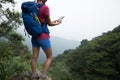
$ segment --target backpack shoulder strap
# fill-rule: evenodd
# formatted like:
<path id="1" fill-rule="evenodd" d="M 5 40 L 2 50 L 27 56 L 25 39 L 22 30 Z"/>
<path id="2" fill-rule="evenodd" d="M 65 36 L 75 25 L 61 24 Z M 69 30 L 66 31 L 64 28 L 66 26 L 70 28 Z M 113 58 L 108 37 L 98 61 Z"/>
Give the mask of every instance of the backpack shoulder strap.
<path id="1" fill-rule="evenodd" d="M 39 3 L 37 5 L 38 9 L 39 8 L 45 4 Z"/>

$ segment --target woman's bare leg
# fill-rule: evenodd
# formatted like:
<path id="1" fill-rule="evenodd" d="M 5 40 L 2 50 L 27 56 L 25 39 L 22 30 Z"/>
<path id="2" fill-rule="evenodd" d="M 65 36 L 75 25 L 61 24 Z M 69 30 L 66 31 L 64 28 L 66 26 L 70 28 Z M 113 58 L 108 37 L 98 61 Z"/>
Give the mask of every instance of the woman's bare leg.
<path id="1" fill-rule="evenodd" d="M 44 64 L 44 68 L 43 73 L 47 74 L 47 73 L 52 61 L 52 48 L 48 48 L 50 49 L 44 50 L 44 51 L 46 55 L 46 60 Z"/>
<path id="2" fill-rule="evenodd" d="M 39 55 L 40 48 L 33 48 L 33 52 L 32 56 L 31 65 L 32 73 L 35 73 L 36 71 L 36 65 L 37 59 Z"/>

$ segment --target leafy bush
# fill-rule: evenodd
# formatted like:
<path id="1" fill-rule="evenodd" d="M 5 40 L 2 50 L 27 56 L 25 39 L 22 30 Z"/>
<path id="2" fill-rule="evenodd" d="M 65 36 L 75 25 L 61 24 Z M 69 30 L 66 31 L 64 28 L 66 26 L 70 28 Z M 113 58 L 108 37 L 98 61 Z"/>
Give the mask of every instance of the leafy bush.
<path id="1" fill-rule="evenodd" d="M 23 71 L 27 71 L 30 70 L 30 66 L 27 64 L 31 63 L 29 62 L 30 60 L 30 55 L 31 57 L 29 50 L 28 52 L 28 48 L 25 48 L 27 47 L 21 44 L 20 43 L 20 42 L 16 44 L 17 43 L 5 42 L 0 42 L 0 46 L 3 46 L 1 47 L 0 48 L 0 80 L 9 80 L 11 76 L 22 73 Z"/>

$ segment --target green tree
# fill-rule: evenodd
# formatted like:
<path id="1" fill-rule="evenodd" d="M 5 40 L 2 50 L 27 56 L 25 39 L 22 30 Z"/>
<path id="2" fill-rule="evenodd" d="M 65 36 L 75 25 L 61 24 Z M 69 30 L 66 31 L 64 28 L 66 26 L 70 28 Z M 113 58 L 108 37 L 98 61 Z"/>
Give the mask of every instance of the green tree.
<path id="1" fill-rule="evenodd" d="M 90 41 L 89 41 L 86 39 L 82 40 L 80 46 L 73 50 L 65 50 L 63 54 L 59 55 L 53 59 L 52 67 L 51 67 L 50 71 L 50 75 L 51 75 L 53 80 L 73 80 L 120 80 L 120 26 L 117 27 L 111 31 L 106 32 L 108 33 L 103 33 L 103 35 L 94 38 Z"/>
<path id="2" fill-rule="evenodd" d="M 0 46 L 3 46 L 1 47 L 0 48 L 0 80 L 10 80 L 11 77 L 15 75 L 21 74 L 22 72 L 30 70 L 30 64 L 29 66 L 30 62 L 30 57 L 31 59 L 30 54 L 30 52 L 29 52 L 27 47 L 22 44 L 18 42 L 19 43 L 15 42 L 17 43 L 5 42 L 0 42 Z"/>
<path id="3" fill-rule="evenodd" d="M 22 22 L 20 18 L 20 13 L 16 11 L 15 10 L 14 8 L 15 4 L 14 0 L 0 0 L 0 37 L 3 36 L 10 40 L 7 42 L 0 42 L 0 80 L 10 80 L 10 79 L 13 75 L 17 75 L 23 72 L 23 71 L 27 71 L 30 70 L 30 57 L 31 59 L 30 51 L 29 51 L 27 46 L 23 45 L 22 41 L 24 40 L 22 36 L 15 31 L 20 26 L 22 25 Z"/>
<path id="4" fill-rule="evenodd" d="M 119 75 L 120 77 L 120 62 L 119 64 L 120 58 L 120 33 L 119 29 L 120 31 L 120 26 L 119 26 L 112 31 L 107 32 L 109 33 L 105 33 L 102 35 L 97 37 L 83 45 L 70 55 L 68 60 L 67 63 L 67 64 L 70 68 L 70 70 L 69 70 L 72 74 L 74 80 L 118 80 L 120 79 Z"/>
<path id="5" fill-rule="evenodd" d="M 15 5 L 15 4 L 14 0 L 0 0 L 0 36 L 4 36 L 8 38 L 12 39 L 11 35 L 14 35 L 10 33 L 13 33 L 13 30 L 17 29 L 22 23 L 22 22 L 20 18 L 20 13 L 15 11 L 14 7 Z"/>
<path id="6" fill-rule="evenodd" d="M 71 52 L 73 51 L 71 50 L 65 50 L 63 54 L 58 55 L 57 57 L 53 58 L 53 61 L 50 69 L 50 73 L 49 73 L 52 79 L 53 80 L 70 80 L 71 78 L 71 74 L 70 76 L 69 69 L 68 68 L 70 67 L 66 66 L 67 55 L 69 55 L 66 53 Z"/>
<path id="7" fill-rule="evenodd" d="M 53 59 L 53 62 L 51 70 L 50 70 L 53 80 L 72 80 L 120 80 L 120 26 L 117 27 L 111 31 L 106 32 L 108 33 L 103 33 L 103 34 L 99 36 L 94 38 L 90 41 L 88 41 L 85 39 L 81 41 L 81 45 L 74 50 L 65 50 L 63 54 L 59 55 Z"/>

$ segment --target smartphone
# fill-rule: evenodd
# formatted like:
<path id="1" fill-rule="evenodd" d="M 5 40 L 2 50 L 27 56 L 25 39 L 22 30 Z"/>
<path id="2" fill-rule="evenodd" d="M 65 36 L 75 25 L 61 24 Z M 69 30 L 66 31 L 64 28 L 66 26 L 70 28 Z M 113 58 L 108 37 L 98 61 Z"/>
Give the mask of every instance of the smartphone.
<path id="1" fill-rule="evenodd" d="M 58 20 L 58 21 L 62 21 L 62 20 L 64 17 L 65 16 L 61 16 Z"/>

